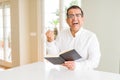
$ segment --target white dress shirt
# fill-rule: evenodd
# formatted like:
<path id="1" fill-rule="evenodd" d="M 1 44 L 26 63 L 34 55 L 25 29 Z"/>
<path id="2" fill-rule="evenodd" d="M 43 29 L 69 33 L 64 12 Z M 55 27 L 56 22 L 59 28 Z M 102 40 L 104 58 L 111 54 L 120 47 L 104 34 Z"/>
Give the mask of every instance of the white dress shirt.
<path id="1" fill-rule="evenodd" d="M 83 28 L 81 28 L 75 35 L 75 37 L 72 36 L 70 29 L 66 29 L 60 32 L 55 41 L 51 42 L 47 42 L 47 54 L 57 54 L 63 51 L 74 49 L 83 57 L 80 59 L 75 61 L 76 67 L 76 69 L 84 68 L 88 68 L 91 69 L 96 68 L 99 64 L 101 54 L 100 51 L 99 43 L 97 38 L 95 34 L 94 33 Z"/>

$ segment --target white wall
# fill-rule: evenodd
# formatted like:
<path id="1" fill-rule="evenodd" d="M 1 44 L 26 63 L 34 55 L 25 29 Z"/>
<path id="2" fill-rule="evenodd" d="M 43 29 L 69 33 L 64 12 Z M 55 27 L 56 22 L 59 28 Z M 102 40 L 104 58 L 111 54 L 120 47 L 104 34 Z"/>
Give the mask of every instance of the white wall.
<path id="1" fill-rule="evenodd" d="M 14 66 L 16 66 L 26 64 L 30 62 L 30 55 L 31 57 L 29 46 L 29 0 L 11 0 L 11 24 L 12 28 L 11 26 L 12 36 L 12 58 Z"/>
<path id="2" fill-rule="evenodd" d="M 100 65 L 98 69 L 100 70 L 114 72 L 119 73 L 120 50 L 120 36 L 119 38 L 120 30 L 119 32 L 120 28 L 120 0 L 82 0 L 82 7 L 85 13 L 85 24 L 84 26 L 89 29 L 96 33 L 100 42 L 101 48 L 102 58 L 101 56 L 101 61 Z"/>
<path id="3" fill-rule="evenodd" d="M 30 20 L 29 15 L 29 0 L 19 0 L 19 32 L 20 36 L 19 34 L 20 40 L 20 65 L 22 65 L 30 62 L 30 52 L 29 49 L 30 51 L 29 46 L 30 48 L 29 41 L 29 25 L 30 27 L 29 22 L 29 18 Z"/>
<path id="4" fill-rule="evenodd" d="M 18 66 L 27 64 L 32 63 L 38 61 L 43 61 L 44 57 L 43 59 L 43 47 L 42 43 L 43 44 L 41 36 L 42 34 L 41 35 L 42 29 L 41 30 L 42 23 L 41 25 L 42 21 L 41 18 L 42 14 L 41 9 L 42 3 L 40 3 L 44 0 L 12 0 L 10 1 L 11 5 L 11 23 L 12 39 L 12 54 L 13 66 Z"/>

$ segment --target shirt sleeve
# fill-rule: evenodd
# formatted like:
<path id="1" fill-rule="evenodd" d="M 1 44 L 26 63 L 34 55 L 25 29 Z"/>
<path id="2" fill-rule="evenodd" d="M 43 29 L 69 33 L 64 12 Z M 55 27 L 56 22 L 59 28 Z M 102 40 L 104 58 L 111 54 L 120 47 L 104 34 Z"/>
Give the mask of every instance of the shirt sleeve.
<path id="1" fill-rule="evenodd" d="M 101 55 L 99 43 L 97 38 L 96 35 L 95 35 L 91 38 L 90 43 L 88 47 L 88 52 L 87 50 L 88 54 L 88 58 L 86 60 L 80 61 L 75 62 L 76 66 L 76 69 L 82 69 L 80 68 L 84 69 L 82 68 L 92 69 L 97 68 L 99 64 Z"/>
<path id="2" fill-rule="evenodd" d="M 55 43 L 55 41 L 51 42 L 48 42 L 46 43 L 47 47 L 46 46 L 47 54 L 58 54 L 59 52 L 59 51 Z"/>

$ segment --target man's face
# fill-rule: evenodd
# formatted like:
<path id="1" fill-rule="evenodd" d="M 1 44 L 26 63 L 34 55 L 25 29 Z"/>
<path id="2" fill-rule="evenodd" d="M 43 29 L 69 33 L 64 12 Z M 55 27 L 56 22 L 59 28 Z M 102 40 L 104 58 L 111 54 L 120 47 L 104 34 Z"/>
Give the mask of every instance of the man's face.
<path id="1" fill-rule="evenodd" d="M 78 9 L 71 9 L 68 11 L 68 15 L 66 20 L 68 24 L 69 25 L 71 30 L 77 32 L 79 30 L 83 23 L 83 19 L 84 20 L 82 16 L 81 15 L 81 11 Z"/>

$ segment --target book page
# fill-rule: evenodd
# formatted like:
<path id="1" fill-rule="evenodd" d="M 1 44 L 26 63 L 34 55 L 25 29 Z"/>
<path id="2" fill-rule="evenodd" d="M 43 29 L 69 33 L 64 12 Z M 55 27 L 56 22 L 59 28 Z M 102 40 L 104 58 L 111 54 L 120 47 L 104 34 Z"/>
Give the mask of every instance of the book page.
<path id="1" fill-rule="evenodd" d="M 68 49 L 70 50 L 65 50 L 59 53 L 59 55 L 63 54 L 69 51 L 74 50 L 72 49 Z"/>
<path id="2" fill-rule="evenodd" d="M 44 57 L 59 57 L 59 54 L 48 54 Z"/>
<path id="3" fill-rule="evenodd" d="M 65 53 L 60 55 L 64 60 L 69 61 L 73 61 L 81 58 L 81 57 L 75 49 L 71 50 L 70 50 L 66 52 Z"/>

